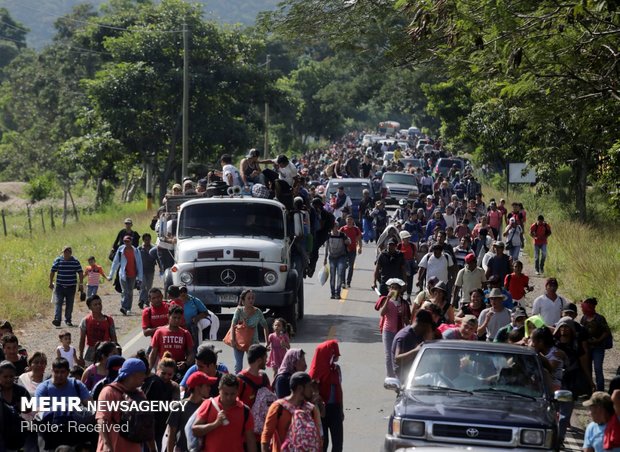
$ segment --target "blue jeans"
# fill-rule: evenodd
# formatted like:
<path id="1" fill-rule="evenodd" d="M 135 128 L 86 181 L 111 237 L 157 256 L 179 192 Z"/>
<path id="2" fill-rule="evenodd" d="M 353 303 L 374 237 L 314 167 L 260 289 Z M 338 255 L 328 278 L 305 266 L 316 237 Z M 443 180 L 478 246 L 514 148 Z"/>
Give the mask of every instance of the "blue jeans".
<path id="1" fill-rule="evenodd" d="M 385 358 L 386 370 L 386 375 L 393 378 L 396 376 L 394 371 L 393 360 L 392 351 L 391 353 L 393 341 L 396 334 L 388 331 L 384 328 L 382 332 L 382 339 L 384 347 Z"/>
<path id="2" fill-rule="evenodd" d="M 603 369 L 603 366 L 605 351 L 604 347 L 595 347 L 591 349 L 591 355 L 592 365 L 595 376 L 596 391 L 604 391 L 605 389 Z"/>
<path id="3" fill-rule="evenodd" d="M 238 350 L 237 348 L 233 347 L 233 351 L 235 362 L 235 367 L 234 365 L 235 373 L 236 374 L 238 374 L 243 368 L 243 360 L 245 352 L 243 351 Z"/>
<path id="4" fill-rule="evenodd" d="M 345 280 L 346 260 L 346 255 L 338 257 L 334 258 L 330 256 L 329 258 L 330 268 L 330 286 L 332 295 L 340 295 L 341 287 Z"/>
<path id="5" fill-rule="evenodd" d="M 143 273 L 143 281 L 141 282 L 139 298 L 139 302 L 147 306 L 149 305 L 148 294 L 153 285 L 154 273 Z"/>
<path id="6" fill-rule="evenodd" d="M 348 270 L 346 278 L 346 282 L 349 286 L 351 284 L 354 267 L 355 262 L 357 254 L 357 249 L 353 250 L 355 251 L 348 251 L 346 257 L 346 262 Z"/>
<path id="7" fill-rule="evenodd" d="M 509 251 L 509 255 L 510 255 L 513 261 L 513 262 L 519 260 L 519 256 L 521 248 L 520 246 L 513 246 Z"/>
<path id="8" fill-rule="evenodd" d="M 535 265 L 535 270 L 540 272 L 544 272 L 544 266 L 547 255 L 547 244 L 541 245 L 535 245 L 534 247 L 535 257 L 534 255 Z"/>
<path id="9" fill-rule="evenodd" d="M 368 243 L 370 241 L 374 240 L 374 231 L 371 219 L 364 218 L 362 219 L 363 233 L 363 237 L 364 242 Z"/>
<path id="10" fill-rule="evenodd" d="M 120 278 L 120 282 L 122 291 L 121 298 L 121 307 L 127 310 L 131 310 L 133 299 L 133 291 L 135 288 L 136 278 L 126 278 L 124 279 Z"/>
<path id="11" fill-rule="evenodd" d="M 66 303 L 65 312 L 65 322 L 71 322 L 72 318 L 72 314 L 75 295 L 76 290 L 76 286 L 65 286 L 55 285 L 55 313 L 54 320 L 61 321 L 62 313 L 62 307 L 63 303 Z"/>
<path id="12" fill-rule="evenodd" d="M 96 295 L 98 290 L 99 285 L 87 285 L 87 297 L 90 297 Z"/>

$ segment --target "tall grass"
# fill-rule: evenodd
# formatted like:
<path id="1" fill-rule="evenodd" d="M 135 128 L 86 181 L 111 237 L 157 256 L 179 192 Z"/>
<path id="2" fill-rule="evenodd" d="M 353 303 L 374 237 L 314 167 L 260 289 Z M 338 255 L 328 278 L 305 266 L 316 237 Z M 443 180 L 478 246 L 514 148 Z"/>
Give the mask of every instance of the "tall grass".
<path id="1" fill-rule="evenodd" d="M 55 230 L 48 229 L 44 234 L 40 222 L 33 224 L 33 236 L 25 230 L 18 235 L 0 236 L 0 318 L 15 320 L 25 320 L 38 314 L 45 315 L 51 308 L 50 300 L 51 292 L 48 286 L 51 265 L 55 257 L 61 254 L 61 250 L 64 245 L 70 245 L 76 257 L 85 268 L 89 256 L 95 256 L 99 264 L 103 266 L 105 271 L 109 271 L 110 263 L 107 259 L 112 244 L 119 230 L 123 228 L 124 217 L 132 217 L 135 229 L 140 233 L 151 232 L 149 226 L 152 213 L 145 211 L 142 201 L 129 204 L 115 206 L 91 215 L 82 216 L 79 223 L 70 223 L 64 228 L 58 222 Z"/>
<path id="2" fill-rule="evenodd" d="M 505 197 L 509 208 L 511 201 L 522 202 L 527 212 L 528 229 L 540 213 L 552 227 L 552 234 L 549 239 L 548 254 L 545 270 L 545 275 L 558 277 L 559 291 L 576 302 L 587 297 L 596 297 L 599 302 L 597 310 L 606 317 L 610 325 L 616 332 L 620 330 L 620 310 L 618 306 L 620 294 L 620 227 L 612 222 L 600 221 L 589 224 L 583 224 L 572 219 L 570 213 L 572 206 L 562 207 L 558 201 L 551 196 L 539 196 L 528 188 L 513 192 L 506 198 L 505 194 L 489 186 L 484 186 L 485 201 L 493 197 L 498 200 Z M 533 255 L 533 243 L 526 230 L 527 241 L 526 252 L 532 259 Z"/>

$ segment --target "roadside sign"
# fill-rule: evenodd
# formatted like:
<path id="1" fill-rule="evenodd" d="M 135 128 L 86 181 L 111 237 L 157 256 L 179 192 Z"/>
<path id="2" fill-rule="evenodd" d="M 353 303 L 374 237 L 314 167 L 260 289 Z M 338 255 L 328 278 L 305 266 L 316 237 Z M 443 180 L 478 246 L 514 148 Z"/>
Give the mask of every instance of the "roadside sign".
<path id="1" fill-rule="evenodd" d="M 508 182 L 518 184 L 532 184 L 536 183 L 536 173 L 534 169 L 529 168 L 528 163 L 509 163 L 508 176 Z"/>

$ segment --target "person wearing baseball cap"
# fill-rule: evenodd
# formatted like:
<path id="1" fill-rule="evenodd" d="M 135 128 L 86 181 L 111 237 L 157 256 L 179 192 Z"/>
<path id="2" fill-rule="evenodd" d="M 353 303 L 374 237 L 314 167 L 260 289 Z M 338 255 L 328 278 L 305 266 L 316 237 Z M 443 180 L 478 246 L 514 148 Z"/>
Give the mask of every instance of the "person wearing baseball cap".
<path id="1" fill-rule="evenodd" d="M 112 265 L 107 279 L 110 281 L 118 274 L 121 288 L 121 303 L 120 312 L 125 316 L 130 313 L 133 301 L 133 293 L 135 288 L 140 286 L 141 282 L 144 280 L 142 260 L 141 254 L 137 247 L 132 245 L 132 235 L 126 234 L 123 238 L 123 243 L 114 254 Z"/>
<path id="2" fill-rule="evenodd" d="M 469 302 L 471 292 L 477 289 L 483 289 L 486 284 L 486 278 L 484 270 L 477 266 L 476 254 L 470 253 L 465 256 L 465 267 L 458 271 L 454 286 L 452 296 L 452 305 L 457 309 L 465 304 Z"/>
<path id="3" fill-rule="evenodd" d="M 204 400 L 210 397 L 211 389 L 218 384 L 218 378 L 209 376 L 199 371 L 192 374 L 187 380 L 187 389 L 185 393 L 185 400 L 186 404 L 182 406 L 178 403 L 178 410 L 171 410 L 166 422 L 168 427 L 167 451 L 182 450 L 189 450 L 184 428 L 188 421 Z"/>
<path id="4" fill-rule="evenodd" d="M 442 334 L 443 339 L 466 340 L 478 340 L 477 332 L 478 320 L 474 315 L 465 315 L 464 317 L 456 318 L 457 327 L 444 330 Z"/>
<path id="5" fill-rule="evenodd" d="M 607 451 L 620 452 L 620 391 L 616 390 L 611 396 L 607 393 L 602 391 L 595 391 L 590 398 L 583 403 L 583 406 L 588 408 L 592 420 L 586 428 L 584 435 L 583 450 L 590 452 L 592 451 L 599 452 Z"/>
<path id="6" fill-rule="evenodd" d="M 124 223 L 125 227 L 118 232 L 109 255 L 109 260 L 112 261 L 114 260 L 114 256 L 119 247 L 123 245 L 125 236 L 130 236 L 132 245 L 137 248 L 139 245 L 140 236 L 139 233 L 133 230 L 133 222 L 131 218 L 125 218 Z"/>
<path id="7" fill-rule="evenodd" d="M 524 308 L 517 306 L 512 310 L 511 315 L 511 323 L 499 329 L 493 342 L 507 343 L 509 341 L 509 337 L 515 330 L 519 330 L 520 337 L 523 338 L 525 334 L 525 322 L 527 318 L 527 314 Z"/>
<path id="8" fill-rule="evenodd" d="M 500 287 L 503 287 L 506 275 L 511 273 L 512 269 L 510 257 L 504 253 L 505 247 L 505 243 L 501 241 L 495 241 L 493 246 L 494 254 L 488 261 L 487 264 L 486 275 L 487 279 L 494 275 L 498 276 L 500 283 Z"/>

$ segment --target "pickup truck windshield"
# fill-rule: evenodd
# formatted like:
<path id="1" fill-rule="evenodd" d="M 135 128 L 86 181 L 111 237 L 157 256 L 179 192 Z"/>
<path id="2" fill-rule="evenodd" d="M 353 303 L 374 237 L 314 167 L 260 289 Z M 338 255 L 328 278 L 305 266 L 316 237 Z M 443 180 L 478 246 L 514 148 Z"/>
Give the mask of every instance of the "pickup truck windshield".
<path id="1" fill-rule="evenodd" d="M 383 178 L 383 183 L 391 183 L 407 185 L 417 185 L 417 182 L 415 176 L 402 173 L 395 173 L 391 174 L 385 174 Z"/>
<path id="2" fill-rule="evenodd" d="M 426 349 L 414 369 L 410 374 L 407 388 L 414 390 L 427 390 L 431 388 L 443 388 L 483 394 L 487 397 L 492 395 L 537 398 L 543 396 L 543 376 L 534 355 L 504 353 L 483 351 L 439 349 Z"/>
<path id="3" fill-rule="evenodd" d="M 179 219 L 178 234 L 179 239 L 194 237 L 237 236 L 264 236 L 274 239 L 283 239 L 285 233 L 283 211 L 275 206 L 258 203 L 234 203 L 210 203 L 192 205 L 184 208 Z"/>

